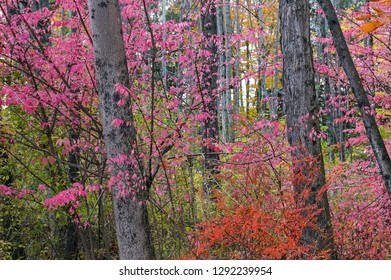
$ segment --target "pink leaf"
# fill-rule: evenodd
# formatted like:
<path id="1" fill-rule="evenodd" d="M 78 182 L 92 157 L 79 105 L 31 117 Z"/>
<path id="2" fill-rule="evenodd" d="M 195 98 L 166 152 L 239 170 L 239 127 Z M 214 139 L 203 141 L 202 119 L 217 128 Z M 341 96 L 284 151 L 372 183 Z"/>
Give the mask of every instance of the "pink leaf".
<path id="1" fill-rule="evenodd" d="M 116 118 L 112 121 L 112 122 L 111 124 L 116 127 L 118 127 L 124 124 L 124 121 L 120 119 Z"/>

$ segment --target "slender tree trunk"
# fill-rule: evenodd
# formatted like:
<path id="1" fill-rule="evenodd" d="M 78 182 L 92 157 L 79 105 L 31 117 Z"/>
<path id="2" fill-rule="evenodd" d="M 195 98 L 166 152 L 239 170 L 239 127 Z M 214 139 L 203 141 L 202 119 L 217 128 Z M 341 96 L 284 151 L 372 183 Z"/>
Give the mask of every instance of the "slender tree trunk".
<path id="1" fill-rule="evenodd" d="M 241 84 L 240 73 L 241 75 L 240 66 L 240 61 L 241 43 L 239 40 L 236 44 L 235 68 L 235 78 L 237 82 L 235 84 L 234 106 L 234 113 L 237 115 L 241 114 L 240 113 L 240 102 Z M 236 34 L 240 34 L 241 33 L 241 29 L 239 17 L 239 0 L 237 0 L 236 3 L 235 23 L 236 27 Z"/>
<path id="2" fill-rule="evenodd" d="M 147 209 L 145 201 L 148 197 L 148 191 L 133 155 L 137 153 L 135 145 L 136 133 L 134 126 L 132 111 L 128 106 L 119 107 L 117 103 L 121 97 L 114 87 L 119 84 L 129 87 L 129 77 L 126 60 L 122 31 L 120 9 L 118 1 L 102 1 L 88 0 L 91 21 L 96 74 L 103 131 L 110 171 L 112 178 L 117 178 L 112 187 L 112 195 L 119 253 L 120 259 L 154 259 L 154 252 L 151 240 Z M 114 164 L 115 159 L 122 155 L 126 155 L 131 164 Z M 124 123 L 116 127 L 111 124 L 116 119 L 121 119 Z M 124 170 L 130 175 L 125 177 Z M 128 195 L 122 195 L 123 192 L 128 192 Z M 131 180 L 133 175 L 136 180 Z M 129 191 L 132 187 L 134 192 Z"/>
<path id="3" fill-rule="evenodd" d="M 227 142 L 228 126 L 228 109 L 226 105 L 226 90 L 219 90 L 219 95 L 221 107 L 221 138 L 223 143 Z M 219 77 L 223 82 L 220 83 L 220 87 L 224 87 L 226 84 L 225 80 L 226 76 L 226 72 L 224 63 L 225 59 L 225 55 L 222 50 L 224 43 L 221 41 L 219 46 L 220 50 L 219 53 L 219 58 L 218 69 Z M 221 4 L 216 7 L 217 13 L 217 34 L 221 39 L 224 35 L 224 19 L 223 8 Z"/>
<path id="4" fill-rule="evenodd" d="M 371 106 L 362 83 L 351 56 L 343 34 L 334 8 L 330 0 L 318 0 L 319 4 L 325 13 L 326 17 L 336 50 L 343 68 L 348 78 L 354 94 L 359 109 L 362 117 L 367 136 L 375 156 L 381 172 L 388 194 L 391 200 L 391 161 L 383 140 L 382 138 L 376 122 L 375 117 L 371 109 Z"/>
<path id="5" fill-rule="evenodd" d="M 77 259 L 78 240 L 77 239 L 77 228 L 74 222 L 74 217 L 68 217 L 68 223 L 66 233 L 66 243 L 65 250 L 64 259 L 68 260 L 72 260 Z M 68 153 L 68 179 L 70 184 L 76 183 L 79 175 L 79 168 L 77 167 L 79 163 L 79 149 L 77 148 Z M 69 138 L 72 145 L 75 145 L 80 138 L 80 134 L 78 130 L 71 128 L 69 134 Z"/>
<path id="6" fill-rule="evenodd" d="M 247 77 L 246 82 L 246 118 L 249 119 L 250 119 L 250 101 L 251 103 L 250 94 L 250 81 Z M 246 41 L 246 72 L 249 73 L 250 69 L 251 54 L 250 49 L 249 43 L 250 42 Z"/>
<path id="7" fill-rule="evenodd" d="M 259 1 L 258 18 L 259 16 L 259 25 L 261 32 L 259 42 L 260 53 L 258 55 L 258 74 L 257 105 L 257 115 L 259 119 L 264 119 L 266 116 L 266 105 L 265 98 L 267 94 L 266 85 L 266 78 L 265 74 L 266 66 L 266 55 L 265 44 L 264 27 L 263 4 L 263 0 Z"/>
<path id="8" fill-rule="evenodd" d="M 77 257 L 78 242 L 77 241 L 77 229 L 73 221 L 72 216 L 67 216 L 67 225 L 63 225 L 66 229 L 66 237 L 65 244 L 61 243 L 65 246 L 64 256 L 63 254 L 64 259 L 76 259 Z M 59 242 L 56 241 L 61 239 L 58 238 L 58 227 L 56 217 L 53 213 L 49 213 L 49 222 L 51 230 L 51 239 L 53 240 L 54 248 L 52 248 L 52 256 L 55 256 L 57 254 Z M 48 46 L 49 42 L 50 32 L 44 24 L 44 21 L 39 21 L 39 27 L 43 32 L 38 35 L 39 42 L 44 47 Z M 31 6 L 32 12 L 37 11 L 44 8 L 50 9 L 50 4 L 48 0 L 42 0 L 40 1 L 33 1 Z M 53 190 L 49 188 L 47 191 L 48 197 L 53 197 Z M 20 7 L 24 9 L 26 3 L 21 2 Z M 47 133 L 47 140 L 51 139 L 51 133 Z M 46 114 L 45 111 L 42 107 L 42 115 Z M 68 179 L 73 183 L 70 179 L 69 175 L 72 173 L 68 173 Z M 53 153 L 55 148 L 52 148 Z M 52 176 L 53 178 L 56 176 Z"/>
<path id="9" fill-rule="evenodd" d="M 330 76 L 324 74 L 324 88 L 323 93 L 324 91 L 325 108 L 329 108 L 325 119 L 327 128 L 327 140 L 329 147 L 328 155 L 328 159 L 331 163 L 335 161 L 334 145 L 336 144 L 335 130 L 334 123 L 334 113 L 335 115 L 334 108 L 330 105 L 330 100 L 333 96 L 333 90 L 331 86 Z M 325 52 L 324 50 L 327 45 L 324 43 L 319 43 L 318 50 L 318 56 L 321 60 L 324 65 L 330 66 L 330 54 Z M 322 15 L 318 15 L 319 21 L 318 37 L 322 38 L 327 38 L 327 24 L 325 20 Z"/>
<path id="10" fill-rule="evenodd" d="M 346 147 L 345 143 L 346 139 L 346 134 L 344 131 L 346 127 L 346 122 L 340 122 L 337 124 L 334 123 L 333 127 L 334 131 L 335 142 L 339 144 L 338 153 L 338 157 L 341 162 L 346 162 Z M 333 111 L 333 120 L 343 118 L 345 114 L 343 110 L 340 109 L 344 106 L 346 106 L 345 101 L 341 96 L 346 95 L 343 89 L 339 86 L 337 81 L 332 78 L 331 95 L 334 98 L 340 97 L 338 99 L 339 107 Z M 338 74 L 341 69 L 341 63 L 336 54 L 334 56 L 336 61 L 335 66 L 336 67 Z M 339 11 L 340 8 L 340 0 L 334 0 L 335 6 Z M 325 23 L 326 33 L 327 27 L 326 20 L 324 18 Z"/>
<path id="11" fill-rule="evenodd" d="M 332 146 L 336 144 L 335 132 L 334 121 L 334 110 L 332 106 L 329 107 L 330 101 L 330 99 L 332 96 L 330 81 L 331 78 L 329 76 L 325 76 L 324 89 L 326 95 L 325 98 L 325 106 L 330 108 L 330 110 L 327 114 L 326 117 L 327 135 L 327 139 L 328 145 L 333 148 L 330 148 L 330 149 L 328 153 L 328 157 L 329 161 L 334 162 L 335 160 L 335 156 L 334 147 L 332 147 Z"/>
<path id="12" fill-rule="evenodd" d="M 250 81 L 248 78 L 246 81 L 246 116 L 249 120 L 250 118 L 250 105 L 251 101 L 250 90 Z M 252 60 L 251 57 L 250 43 L 247 39 L 246 44 L 246 59 L 247 57 L 246 65 L 246 69 L 249 74 L 250 71 L 250 64 Z M 248 17 L 250 28 L 253 28 L 252 15 L 250 10 L 248 10 Z M 251 1 L 247 0 L 246 0 L 247 6 L 250 7 Z"/>
<path id="13" fill-rule="evenodd" d="M 337 125 L 337 131 L 338 135 L 337 136 L 338 142 L 340 145 L 338 152 L 339 156 L 339 160 L 342 162 L 346 162 L 346 134 L 344 131 L 346 128 L 346 123 L 344 122 L 339 122 Z M 340 88 L 340 87 L 335 86 L 335 91 L 334 96 L 340 96 L 340 108 L 339 107 L 336 113 L 337 114 L 336 119 L 341 119 L 345 116 L 345 112 L 341 109 L 342 106 L 346 105 L 346 101 L 341 97 L 346 96 L 346 94 L 345 90 Z"/>
<path id="14" fill-rule="evenodd" d="M 234 141 L 234 136 L 232 128 L 233 127 L 232 108 L 232 92 L 231 88 L 232 72 L 232 66 L 231 62 L 232 56 L 231 42 L 230 37 L 232 34 L 231 18 L 230 14 L 231 10 L 230 0 L 225 0 L 224 11 L 225 11 L 224 20 L 225 47 L 225 64 L 226 62 L 225 70 L 226 86 L 227 86 L 225 94 L 225 104 L 227 112 L 227 133 L 226 138 L 228 142 Z"/>
<path id="15" fill-rule="evenodd" d="M 306 227 L 303 231 L 302 242 L 309 245 L 313 248 L 309 253 L 314 254 L 320 251 L 330 250 L 330 258 L 336 258 L 334 248 L 333 235 L 327 193 L 323 188 L 326 182 L 324 166 L 319 137 L 310 135 L 320 131 L 318 117 L 319 107 L 317 103 L 314 82 L 314 72 L 310 39 L 310 25 L 309 4 L 308 0 L 280 0 L 279 12 L 281 28 L 281 39 L 283 58 L 283 80 L 285 96 L 287 131 L 288 140 L 293 149 L 292 154 L 294 162 L 294 168 L 298 175 L 294 182 L 297 201 L 300 206 L 313 206 L 321 212 L 317 215 L 317 228 Z"/>
<path id="16" fill-rule="evenodd" d="M 186 66 L 184 62 L 180 62 L 178 63 L 177 72 L 177 86 L 180 88 L 184 88 L 186 85 L 191 88 L 192 87 L 192 81 L 189 77 L 185 78 L 184 75 L 184 71 Z M 188 21 L 188 14 L 190 9 L 190 5 L 188 1 L 186 0 L 181 0 L 180 13 L 180 23 Z M 178 98 L 180 102 L 179 108 L 182 112 L 184 100 L 184 90 L 183 90 L 179 93 L 178 94 Z M 179 53 L 183 53 L 183 44 L 182 41 L 179 45 Z M 189 37 L 189 44 L 191 44 L 192 39 L 193 38 Z"/>
<path id="17" fill-rule="evenodd" d="M 64 259 L 69 260 L 73 260 L 77 259 L 78 255 L 78 229 L 73 220 L 77 217 L 74 215 L 70 216 L 72 217 L 68 217 L 68 223 L 66 233 L 66 243 L 65 250 Z M 76 148 L 68 152 L 68 182 L 72 185 L 77 182 L 80 174 L 79 166 L 80 158 L 80 148 Z M 77 145 L 80 139 L 80 128 L 72 126 L 69 131 L 69 138 L 71 145 Z M 77 112 L 72 112 L 72 118 L 75 120 L 80 120 L 80 115 L 79 111 L 75 111 Z M 73 93 L 76 95 L 80 93 L 80 89 L 76 89 Z M 66 36 L 63 28 L 61 31 L 63 36 Z M 75 15 L 72 11 L 69 16 L 74 17 Z M 71 30 L 71 34 L 77 31 L 73 28 Z M 62 14 L 64 17 L 64 9 Z M 94 255 L 92 254 L 85 254 L 88 255 Z M 80 234 L 84 234 L 82 231 Z"/>
<path id="18" fill-rule="evenodd" d="M 219 136 L 218 111 L 218 98 L 217 83 L 218 63 L 217 47 L 215 43 L 215 38 L 218 34 L 216 6 L 208 0 L 201 0 L 201 6 L 206 10 L 201 14 L 202 30 L 205 39 L 204 48 L 209 50 L 210 56 L 206 58 L 205 64 L 206 62 L 209 67 L 204 67 L 202 75 L 202 91 L 206 98 L 202 98 L 205 100 L 210 100 L 203 105 L 205 106 L 204 110 L 208 113 L 209 117 L 204 121 L 203 130 L 203 148 L 205 170 L 204 179 L 204 191 L 208 194 L 212 188 L 216 186 L 214 175 L 218 172 L 218 166 L 219 156 L 213 148 L 210 146 L 218 142 Z"/>
<path id="19" fill-rule="evenodd" d="M 273 121 L 277 121 L 278 119 L 278 106 L 279 100 L 278 95 L 279 91 L 278 87 L 279 81 L 279 72 L 276 66 L 275 66 L 274 81 L 274 87 L 272 95 L 272 98 L 269 104 L 270 110 L 270 120 Z M 275 41 L 276 39 L 275 50 L 275 65 L 277 65 L 278 61 L 279 47 L 279 38 L 280 20 L 278 16 L 277 20 L 276 33 Z"/>

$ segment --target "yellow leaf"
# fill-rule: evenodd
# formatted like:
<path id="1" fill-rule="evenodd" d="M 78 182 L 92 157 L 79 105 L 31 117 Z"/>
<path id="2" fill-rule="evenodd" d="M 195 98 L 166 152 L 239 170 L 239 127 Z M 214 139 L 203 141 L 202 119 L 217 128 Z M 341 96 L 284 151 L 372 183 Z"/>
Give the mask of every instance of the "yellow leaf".
<path id="1" fill-rule="evenodd" d="M 357 20 L 366 20 L 372 17 L 370 14 L 364 14 L 355 18 Z"/>
<path id="2" fill-rule="evenodd" d="M 364 24 L 365 25 L 360 26 L 360 30 L 361 29 L 366 33 L 367 33 L 371 32 L 375 30 L 381 26 L 385 24 L 386 23 L 381 21 L 375 20 Z"/>

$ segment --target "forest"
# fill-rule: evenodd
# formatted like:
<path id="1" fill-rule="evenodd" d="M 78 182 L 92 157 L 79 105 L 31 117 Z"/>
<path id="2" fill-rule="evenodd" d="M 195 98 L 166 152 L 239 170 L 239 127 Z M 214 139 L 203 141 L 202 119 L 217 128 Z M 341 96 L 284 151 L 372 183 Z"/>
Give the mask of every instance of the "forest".
<path id="1" fill-rule="evenodd" d="M 391 259 L 391 78 L 391 0 L 38 0 L 0 0 L 0 260 L 108 260 L 123 259 L 290 260 L 304 259 L 383 260 Z"/>

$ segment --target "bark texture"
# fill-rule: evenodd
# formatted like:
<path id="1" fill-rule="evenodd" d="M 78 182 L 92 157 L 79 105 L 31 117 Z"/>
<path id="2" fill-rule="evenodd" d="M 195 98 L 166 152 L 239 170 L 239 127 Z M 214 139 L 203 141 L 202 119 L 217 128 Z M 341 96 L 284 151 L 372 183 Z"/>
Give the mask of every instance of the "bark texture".
<path id="1" fill-rule="evenodd" d="M 327 193 L 322 191 L 325 182 L 325 173 L 319 138 L 313 136 L 319 129 L 318 113 L 319 109 L 316 98 L 314 79 L 314 72 L 310 39 L 310 25 L 309 4 L 308 0 L 280 0 L 279 13 L 281 28 L 281 45 L 283 56 L 283 89 L 285 94 L 287 132 L 288 140 L 293 149 L 292 154 L 295 162 L 294 167 L 298 175 L 294 185 L 298 203 L 302 206 L 315 206 L 315 210 L 321 211 L 317 218 L 317 225 L 316 229 L 308 227 L 303 230 L 302 242 L 313 246 L 315 255 L 320 250 L 330 250 L 330 257 L 335 258 L 333 237 Z M 307 191 L 309 195 L 304 195 Z"/>
<path id="2" fill-rule="evenodd" d="M 122 30 L 120 11 L 118 0 L 88 0 L 91 21 L 97 84 L 104 137 L 107 153 L 108 162 L 120 155 L 125 155 L 129 156 L 135 154 L 135 143 L 136 133 L 134 128 L 132 112 L 128 106 L 117 106 L 120 96 L 115 89 L 116 84 L 121 84 L 129 87 L 129 77 L 126 60 Z M 153 259 L 154 255 L 149 229 L 148 214 L 145 203 L 138 203 L 147 199 L 147 190 L 135 163 L 131 164 L 111 164 L 111 176 L 116 176 L 125 170 L 130 174 L 112 187 L 112 194 L 117 237 L 120 259 Z M 119 196 L 120 188 L 135 188 L 135 194 L 127 197 Z M 116 128 L 112 125 L 112 121 L 117 118 L 122 120 L 126 123 Z M 131 179 L 134 174 L 136 179 Z"/>
<path id="3" fill-rule="evenodd" d="M 205 38 L 204 48 L 208 50 L 210 54 L 205 63 L 202 70 L 202 91 L 204 106 L 204 111 L 208 113 L 209 118 L 205 120 L 203 130 L 203 152 L 205 160 L 205 169 L 204 190 L 208 193 L 216 184 L 214 176 L 218 171 L 218 166 L 219 156 L 211 146 L 212 143 L 217 143 L 219 138 L 218 109 L 217 75 L 218 71 L 218 62 L 217 47 L 215 43 L 215 37 L 218 35 L 217 24 L 216 8 L 214 4 L 206 0 L 201 1 L 202 15 L 201 16 L 202 26 L 202 31 Z"/>
<path id="4" fill-rule="evenodd" d="M 364 88 L 351 56 L 343 34 L 334 8 L 330 0 L 318 0 L 319 4 L 325 13 L 329 28 L 331 32 L 336 50 L 343 68 L 348 78 L 354 94 L 359 109 L 362 117 L 366 133 L 380 169 L 388 194 L 391 200 L 391 161 L 383 140 L 382 138 L 376 122 L 375 117 L 372 113 L 371 106 Z"/>

